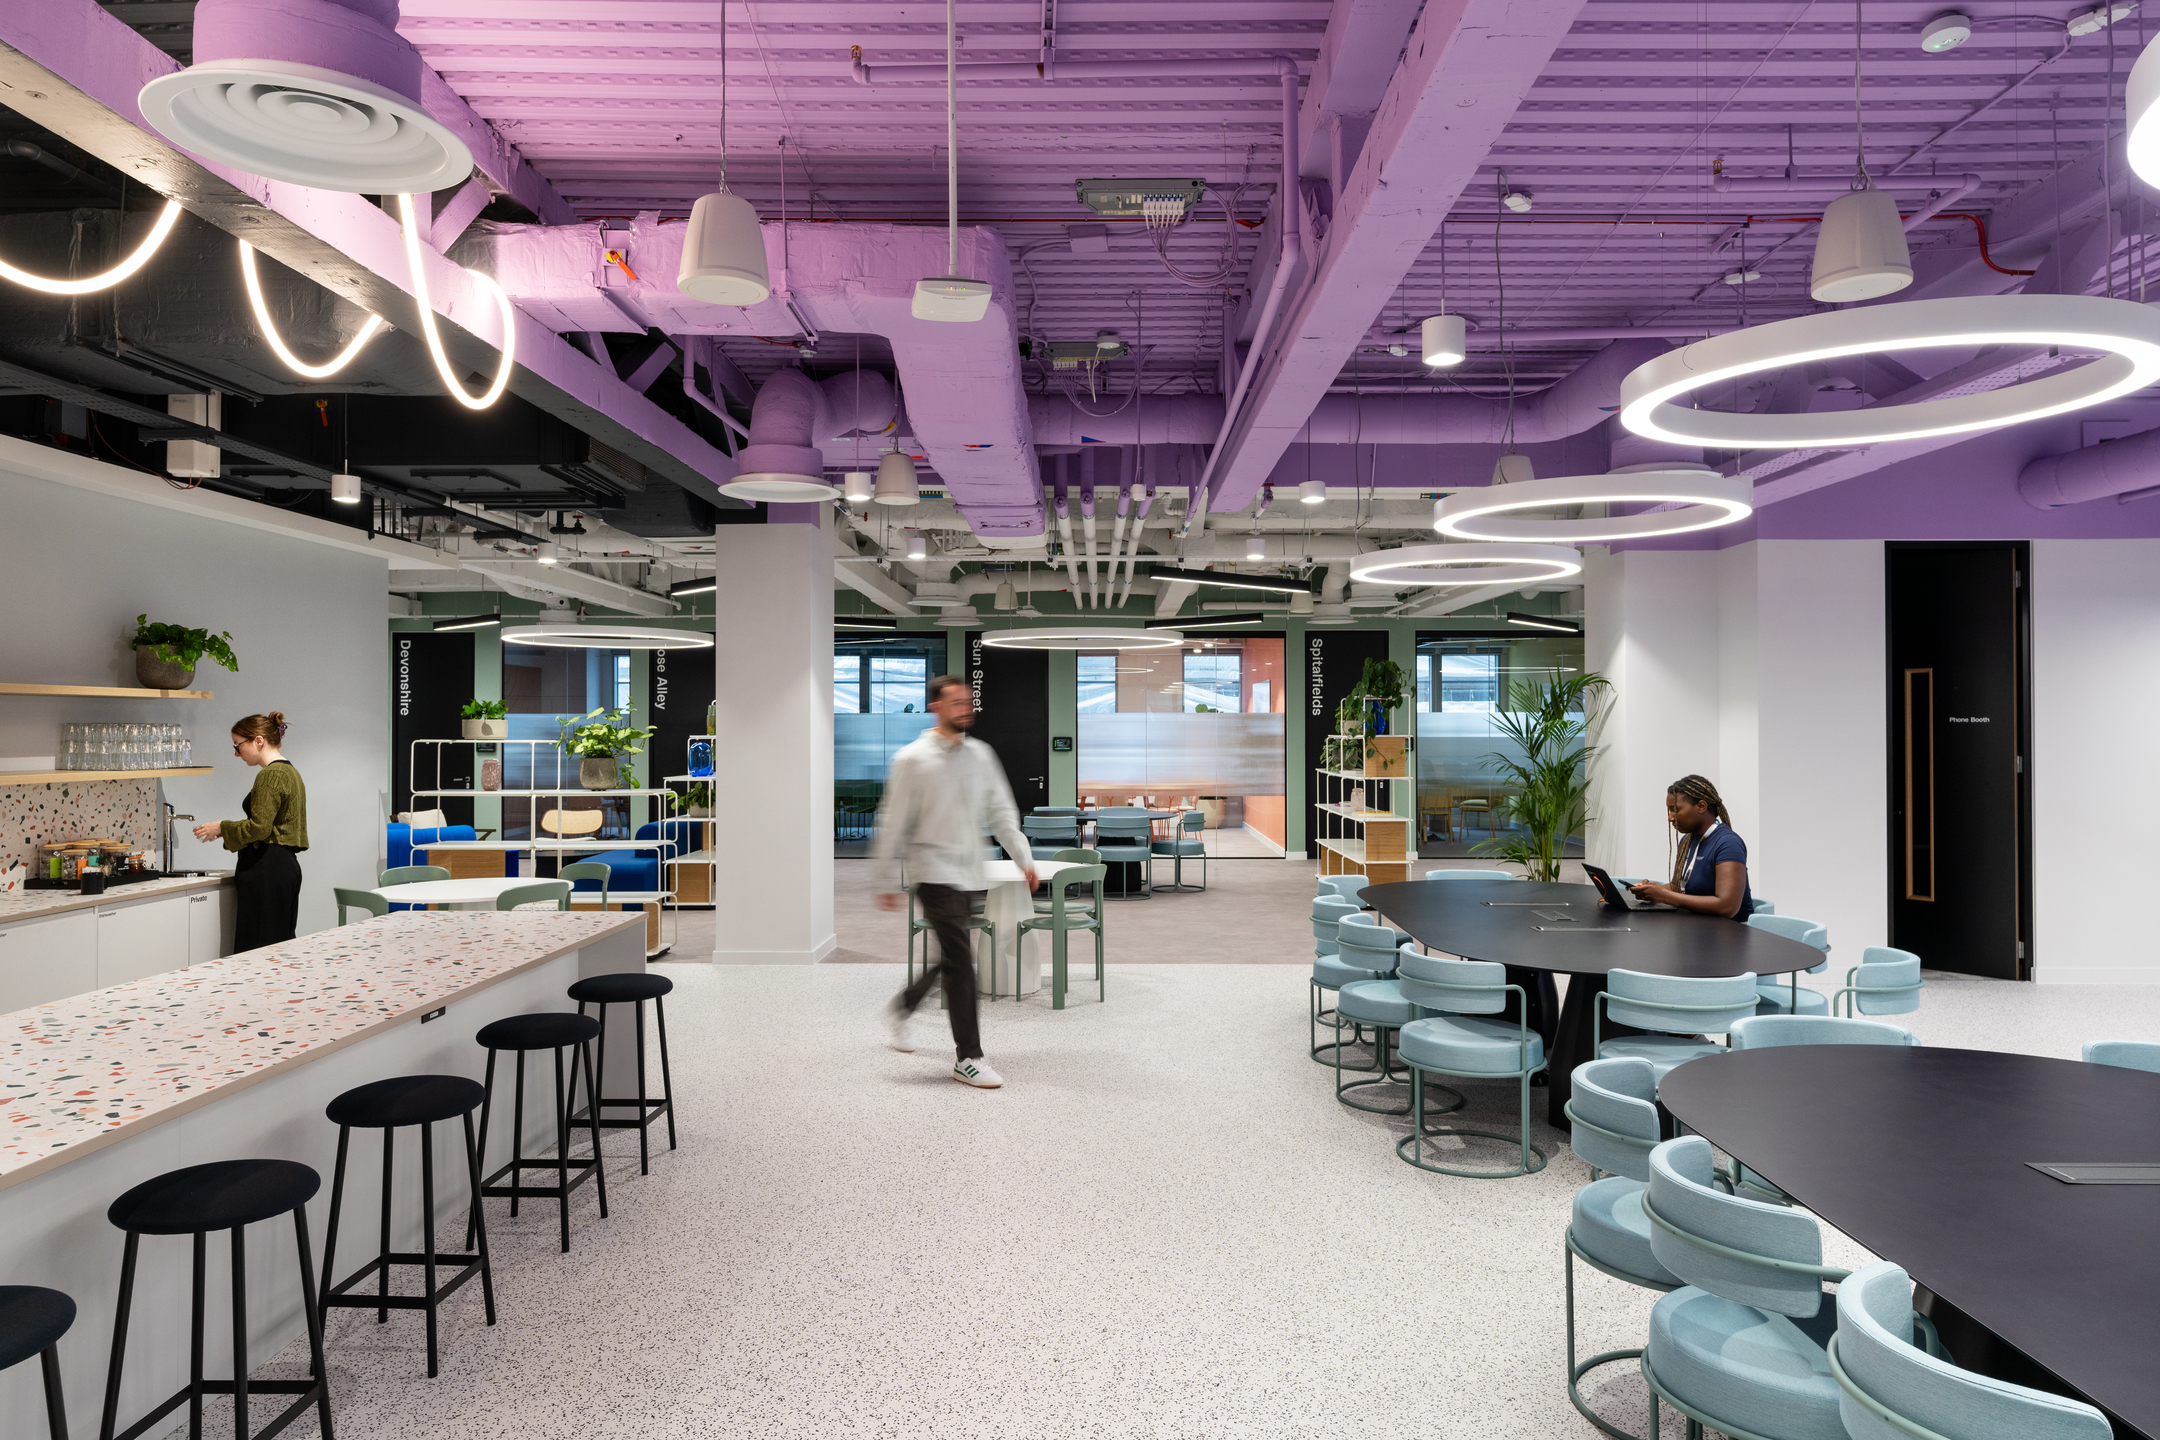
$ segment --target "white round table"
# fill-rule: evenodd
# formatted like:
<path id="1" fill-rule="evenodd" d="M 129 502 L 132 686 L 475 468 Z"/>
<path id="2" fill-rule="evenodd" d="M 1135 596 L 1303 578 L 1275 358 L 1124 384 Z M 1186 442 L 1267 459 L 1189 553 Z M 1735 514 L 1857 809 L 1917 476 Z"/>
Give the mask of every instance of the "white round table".
<path id="1" fill-rule="evenodd" d="M 991 860 L 984 865 L 988 883 L 984 913 L 994 927 L 995 966 L 986 965 L 985 942 L 977 932 L 978 991 L 1025 995 L 1036 993 L 1041 987 L 1041 963 L 1027 964 L 1021 952 L 1020 923 L 1035 916 L 1033 895 L 1018 864 L 1011 860 Z M 1038 881 L 1047 881 L 1063 870 L 1080 868 L 1077 862 L 1033 861 Z"/>
<path id="2" fill-rule="evenodd" d="M 451 909 L 484 910 L 495 908 L 497 899 L 504 891 L 543 882 L 531 876 L 519 877 L 483 877 L 413 882 L 377 887 L 372 891 L 395 904 L 440 905 Z"/>

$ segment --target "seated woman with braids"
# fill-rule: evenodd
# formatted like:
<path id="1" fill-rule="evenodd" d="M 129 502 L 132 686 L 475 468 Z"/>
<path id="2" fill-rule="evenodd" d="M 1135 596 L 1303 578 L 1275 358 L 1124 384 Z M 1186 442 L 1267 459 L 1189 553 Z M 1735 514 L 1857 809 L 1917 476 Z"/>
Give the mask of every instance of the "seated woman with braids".
<path id="1" fill-rule="evenodd" d="M 1665 796 L 1668 820 L 1682 838 L 1670 883 L 1640 882 L 1630 887 L 1641 900 L 1744 922 L 1752 912 L 1745 842 L 1730 828 L 1730 817 L 1715 787 L 1706 778 L 1691 774 L 1669 785 Z"/>

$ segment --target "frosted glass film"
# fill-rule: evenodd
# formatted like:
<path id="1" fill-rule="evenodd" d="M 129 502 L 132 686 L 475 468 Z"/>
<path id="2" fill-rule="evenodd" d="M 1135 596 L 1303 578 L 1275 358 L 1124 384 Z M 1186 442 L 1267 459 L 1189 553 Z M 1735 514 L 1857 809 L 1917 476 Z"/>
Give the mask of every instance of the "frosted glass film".
<path id="1" fill-rule="evenodd" d="M 892 755 L 935 723 L 935 717 L 920 713 L 839 713 L 834 716 L 835 754 L 835 781 L 883 781 L 889 771 Z"/>
<path id="2" fill-rule="evenodd" d="M 1081 714 L 1078 718 L 1079 788 L 1138 786 L 1192 794 L 1223 795 L 1281 795 L 1283 789 L 1284 718 L 1280 713 L 1256 714 L 1158 713 Z"/>

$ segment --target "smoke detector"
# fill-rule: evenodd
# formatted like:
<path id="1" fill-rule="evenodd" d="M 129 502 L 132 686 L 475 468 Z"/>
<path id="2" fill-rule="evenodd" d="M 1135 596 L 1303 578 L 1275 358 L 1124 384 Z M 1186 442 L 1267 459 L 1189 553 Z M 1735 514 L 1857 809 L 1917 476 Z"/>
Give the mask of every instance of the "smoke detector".
<path id="1" fill-rule="evenodd" d="M 1948 12 L 1927 22 L 1923 29 L 1920 41 L 1920 49 L 1929 54 L 1944 53 L 1965 43 L 1971 36 L 1971 21 L 1964 13 Z"/>
<path id="2" fill-rule="evenodd" d="M 420 94 L 425 65 L 413 47 L 395 32 L 397 0 L 315 0 L 305 8 L 244 0 L 201 0 L 193 12 L 193 65 L 151 80 L 139 91 L 138 106 L 150 126 L 185 149 L 256 175 L 325 190 L 373 195 L 426 193 L 460 185 L 473 170 L 472 153 L 458 136 L 428 113 Z"/>
<path id="3" fill-rule="evenodd" d="M 2074 38 L 2098 33 L 2116 21 L 2135 13 L 2137 6 L 2129 0 L 2117 0 L 2114 4 L 2095 7 L 2072 16 L 2067 23 L 2067 33 Z"/>
<path id="4" fill-rule="evenodd" d="M 1516 213 L 1528 213 L 1533 207 L 1534 202 L 1531 193 L 1520 189 L 1510 188 L 1501 196 L 1501 203 L 1509 210 Z"/>

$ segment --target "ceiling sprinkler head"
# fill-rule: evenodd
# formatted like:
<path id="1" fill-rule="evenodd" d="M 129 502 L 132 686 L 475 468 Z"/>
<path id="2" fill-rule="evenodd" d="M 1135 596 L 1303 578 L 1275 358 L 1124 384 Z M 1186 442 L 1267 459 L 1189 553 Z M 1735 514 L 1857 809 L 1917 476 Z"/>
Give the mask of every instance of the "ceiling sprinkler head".
<path id="1" fill-rule="evenodd" d="M 2072 16 L 2067 23 L 2067 33 L 2073 37 L 2096 34 L 2116 21 L 2135 13 L 2137 7 L 2133 0 L 2115 0 L 2114 4 L 2097 6 Z"/>
<path id="2" fill-rule="evenodd" d="M 1753 268 L 1729 272 L 1721 278 L 1725 285 L 1735 287 L 1762 280 L 1762 272 Z"/>
<path id="3" fill-rule="evenodd" d="M 1385 347 L 1386 353 L 1394 357 L 1404 357 L 1409 353 L 1407 346 L 1399 342 L 1392 342 Z"/>
<path id="4" fill-rule="evenodd" d="M 1971 36 L 1971 21 L 1964 13 L 1952 11 L 1938 16 L 1927 22 L 1922 31 L 1920 46 L 1923 52 L 1933 54 L 1946 52 L 1965 43 Z"/>
<path id="5" fill-rule="evenodd" d="M 1531 193 L 1520 189 L 1511 188 L 1502 195 L 1502 202 L 1505 207 L 1516 213 L 1528 213 L 1533 207 L 1533 197 Z"/>

